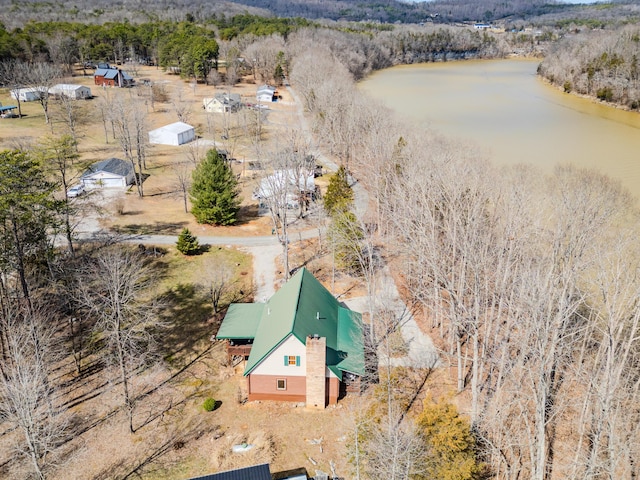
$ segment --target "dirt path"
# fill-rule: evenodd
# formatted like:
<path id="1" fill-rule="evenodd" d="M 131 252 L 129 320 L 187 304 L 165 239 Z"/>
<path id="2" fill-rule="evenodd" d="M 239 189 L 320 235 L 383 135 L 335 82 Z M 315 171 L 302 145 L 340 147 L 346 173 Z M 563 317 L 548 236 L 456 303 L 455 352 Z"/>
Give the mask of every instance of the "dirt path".
<path id="1" fill-rule="evenodd" d="M 265 302 L 276 292 L 276 260 L 278 256 L 282 254 L 282 247 L 280 244 L 256 247 L 247 247 L 243 249 L 253 255 L 254 260 L 253 264 L 255 292 L 255 299 L 259 302 Z"/>

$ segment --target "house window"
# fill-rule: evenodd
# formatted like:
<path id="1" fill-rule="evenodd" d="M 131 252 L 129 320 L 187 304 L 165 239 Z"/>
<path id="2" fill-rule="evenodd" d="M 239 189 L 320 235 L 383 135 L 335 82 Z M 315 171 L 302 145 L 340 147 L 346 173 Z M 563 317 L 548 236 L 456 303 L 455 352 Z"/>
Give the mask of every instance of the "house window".
<path id="1" fill-rule="evenodd" d="M 277 379 L 277 390 L 286 390 L 286 379 Z"/>
<path id="2" fill-rule="evenodd" d="M 284 366 L 300 366 L 300 356 L 296 356 L 286 355 L 284 357 Z"/>

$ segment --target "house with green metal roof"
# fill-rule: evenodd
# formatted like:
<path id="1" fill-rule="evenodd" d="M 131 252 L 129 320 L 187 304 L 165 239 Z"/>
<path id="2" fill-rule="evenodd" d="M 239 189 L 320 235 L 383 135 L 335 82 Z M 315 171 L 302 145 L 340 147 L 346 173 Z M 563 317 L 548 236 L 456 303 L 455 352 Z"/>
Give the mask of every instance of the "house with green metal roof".
<path id="1" fill-rule="evenodd" d="M 265 303 L 235 304 L 230 306 L 215 338 L 227 341 L 229 356 L 241 355 L 245 360 L 244 375 L 247 379 L 249 400 L 279 400 L 301 402 L 312 408 L 323 408 L 328 404 L 335 404 L 341 394 L 348 390 L 359 390 L 360 380 L 365 372 L 363 331 L 361 314 L 343 306 L 307 269 L 302 268 Z"/>

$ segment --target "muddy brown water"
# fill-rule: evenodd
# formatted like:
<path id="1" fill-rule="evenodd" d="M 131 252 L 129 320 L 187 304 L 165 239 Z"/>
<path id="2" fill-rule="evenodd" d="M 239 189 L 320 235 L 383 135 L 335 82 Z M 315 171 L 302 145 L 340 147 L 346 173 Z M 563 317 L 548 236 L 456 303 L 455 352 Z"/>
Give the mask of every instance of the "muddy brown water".
<path id="1" fill-rule="evenodd" d="M 539 60 L 490 60 L 424 64 L 394 67 L 375 73 L 360 84 L 361 89 L 384 103 L 403 117 L 425 128 L 432 128 L 448 136 L 473 141 L 480 153 L 487 156 L 498 164 L 510 165 L 524 163 L 537 165 L 547 170 L 558 164 L 569 164 L 596 169 L 623 183 L 636 197 L 640 199 L 640 114 L 610 107 L 591 100 L 567 94 L 545 83 L 535 75 Z"/>

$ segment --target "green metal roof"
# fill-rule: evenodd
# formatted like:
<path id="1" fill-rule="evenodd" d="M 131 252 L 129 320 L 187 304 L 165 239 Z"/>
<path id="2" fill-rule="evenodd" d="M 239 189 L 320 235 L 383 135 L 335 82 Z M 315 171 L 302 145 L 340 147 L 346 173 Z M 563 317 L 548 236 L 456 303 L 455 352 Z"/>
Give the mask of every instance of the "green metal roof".
<path id="1" fill-rule="evenodd" d="M 253 339 L 255 337 L 265 304 L 261 303 L 253 303 L 251 304 L 231 304 L 222 323 L 216 336 L 219 339 Z"/>
<path id="2" fill-rule="evenodd" d="M 307 336 L 316 334 L 326 338 L 327 352 L 327 366 L 341 379 L 343 371 L 364 375 L 364 350 L 362 340 L 361 315 L 343 307 L 323 285 L 306 269 L 302 268 L 281 288 L 271 298 L 266 304 L 261 304 L 261 317 L 255 331 L 254 341 L 244 374 L 247 375 L 282 342 L 291 334 L 305 345 Z M 231 325 L 240 322 L 235 315 L 246 313 L 231 308 L 239 304 L 235 304 L 230 307 L 218 334 L 218 338 L 249 338 L 239 337 L 221 336 L 220 332 L 237 331 L 225 325 L 229 316 Z"/>
<path id="3" fill-rule="evenodd" d="M 338 349 L 349 353 L 337 364 L 337 368 L 343 371 L 354 373 L 359 375 L 363 375 L 365 371 L 364 346 L 364 340 L 362 324 L 362 317 L 361 313 L 352 311 L 346 308 L 340 308 L 338 318 Z"/>

